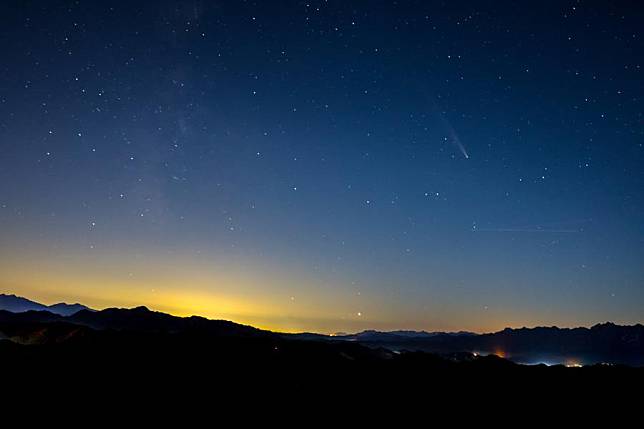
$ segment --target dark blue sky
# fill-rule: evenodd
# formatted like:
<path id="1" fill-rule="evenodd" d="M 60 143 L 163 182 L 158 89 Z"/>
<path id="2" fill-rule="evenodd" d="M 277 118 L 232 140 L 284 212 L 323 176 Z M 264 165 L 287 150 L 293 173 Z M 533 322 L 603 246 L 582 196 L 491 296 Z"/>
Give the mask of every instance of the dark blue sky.
<path id="1" fill-rule="evenodd" d="M 0 71 L 0 288 L 45 300 L 80 300 L 96 306 L 145 304 L 167 311 L 229 318 L 275 329 L 332 331 L 374 328 L 458 329 L 483 330 L 534 324 L 586 325 L 601 321 L 642 322 L 644 311 L 644 201 L 643 52 L 644 7 L 637 2 L 379 1 L 244 2 L 240 1 L 125 2 L 7 1 L 0 5 L 2 60 Z"/>

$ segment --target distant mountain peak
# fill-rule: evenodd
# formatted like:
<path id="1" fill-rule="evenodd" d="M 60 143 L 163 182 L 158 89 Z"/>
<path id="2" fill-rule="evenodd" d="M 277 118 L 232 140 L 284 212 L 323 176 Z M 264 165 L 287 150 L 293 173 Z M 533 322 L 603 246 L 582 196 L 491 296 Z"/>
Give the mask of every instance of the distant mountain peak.
<path id="1" fill-rule="evenodd" d="M 435 332 L 407 330 L 380 331 L 376 330 L 365 330 L 354 334 L 337 334 L 333 336 L 342 339 L 364 341 L 386 341 L 430 338 L 444 336 L 451 336 L 455 337 L 477 335 L 468 331 L 448 332 Z"/>
<path id="2" fill-rule="evenodd" d="M 609 328 L 619 326 L 612 322 L 608 321 L 607 322 L 599 323 L 596 324 L 591 327 L 591 329 L 596 329 Z"/>
<path id="3" fill-rule="evenodd" d="M 4 294 L 0 294 L 0 309 L 16 313 L 19 313 L 29 311 L 46 311 L 63 316 L 70 316 L 82 310 L 87 310 L 94 311 L 83 305 L 78 303 L 71 304 L 65 303 L 58 303 L 51 305 L 42 304 L 14 294 Z"/>

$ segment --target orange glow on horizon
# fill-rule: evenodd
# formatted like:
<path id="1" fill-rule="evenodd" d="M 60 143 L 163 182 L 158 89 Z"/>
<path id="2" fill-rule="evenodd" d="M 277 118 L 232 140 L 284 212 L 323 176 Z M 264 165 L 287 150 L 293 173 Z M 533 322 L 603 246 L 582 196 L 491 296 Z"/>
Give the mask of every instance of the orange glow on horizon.
<path id="1" fill-rule="evenodd" d="M 502 350 L 498 349 L 496 350 L 495 350 L 493 354 L 501 358 L 507 358 L 507 354 Z"/>
<path id="2" fill-rule="evenodd" d="M 567 367 L 572 368 L 576 368 L 583 367 L 583 366 L 578 360 L 574 359 L 569 359 L 565 361 L 564 365 Z"/>

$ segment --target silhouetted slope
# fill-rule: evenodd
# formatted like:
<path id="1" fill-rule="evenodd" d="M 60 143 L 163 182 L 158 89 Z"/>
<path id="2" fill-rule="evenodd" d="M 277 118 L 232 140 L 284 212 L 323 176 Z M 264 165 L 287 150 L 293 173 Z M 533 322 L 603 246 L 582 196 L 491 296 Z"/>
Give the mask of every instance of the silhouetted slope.
<path id="1" fill-rule="evenodd" d="M 65 355 L 72 350 L 75 357 L 84 355 L 87 359 L 104 361 L 108 356 L 110 361 L 124 364 L 142 359 L 165 360 L 171 357 L 179 363 L 186 359 L 194 363 L 204 364 L 253 362 L 253 364 L 281 363 L 305 361 L 318 362 L 328 366 L 343 361 L 367 362 L 394 357 L 390 351 L 369 349 L 358 344 L 311 342 L 288 340 L 277 334 L 226 321 L 210 320 L 199 317 L 176 317 L 139 307 L 134 309 L 109 309 L 97 312 L 81 312 L 73 316 L 65 317 L 43 312 L 12 313 L 0 310 L 0 332 L 12 343 L 30 346 L 26 354 L 34 350 L 53 355 Z"/>
<path id="2" fill-rule="evenodd" d="M 19 312 L 34 311 L 49 311 L 53 313 L 65 316 L 71 315 L 81 310 L 89 310 L 89 308 L 80 304 L 57 303 L 49 306 L 38 303 L 25 298 L 14 295 L 0 294 L 0 310 L 10 311 L 15 313 Z"/>
<path id="3" fill-rule="evenodd" d="M 0 310 L 4 310 L 14 312 L 21 312 L 33 310 L 35 311 L 46 310 L 47 306 L 38 303 L 25 298 L 14 295 L 0 294 Z"/>
<path id="4" fill-rule="evenodd" d="M 224 320 L 212 320 L 197 316 L 185 317 L 178 317 L 150 310 L 145 307 L 138 307 L 133 309 L 127 309 L 111 308 L 96 312 L 92 311 L 81 311 L 66 319 L 68 322 L 82 324 L 97 329 L 104 329 L 123 330 L 143 332 L 162 332 L 166 333 L 189 332 L 221 336 L 237 336 L 241 337 L 268 336 L 274 334 L 256 328 Z"/>
<path id="5" fill-rule="evenodd" d="M 213 337 L 262 338 L 279 337 L 274 333 L 224 320 L 211 320 L 201 317 L 194 316 L 188 317 L 178 317 L 159 312 L 151 311 L 143 306 L 132 309 L 122 309 L 112 308 L 99 311 L 82 310 L 70 316 L 63 316 L 44 311 L 31 311 L 16 313 L 0 310 L 0 332 L 10 336 L 16 334 L 16 329 L 22 329 L 18 334 L 24 338 L 30 328 L 34 337 L 26 342 L 33 343 L 45 343 L 53 340 L 43 333 L 53 326 L 67 326 L 72 330 L 80 326 L 97 331 L 113 331 L 146 334 L 187 334 L 200 337 L 205 340 Z"/>
<path id="6" fill-rule="evenodd" d="M 87 307 L 78 303 L 74 304 L 61 303 L 57 303 L 47 307 L 47 311 L 53 312 L 53 313 L 61 315 L 66 316 L 72 315 L 82 310 L 87 311 L 93 311 Z"/>

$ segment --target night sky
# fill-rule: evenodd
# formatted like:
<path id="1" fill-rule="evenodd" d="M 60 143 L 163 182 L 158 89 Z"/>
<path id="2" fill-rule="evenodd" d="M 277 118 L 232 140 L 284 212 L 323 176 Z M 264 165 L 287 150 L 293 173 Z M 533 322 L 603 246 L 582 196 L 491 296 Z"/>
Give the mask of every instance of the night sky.
<path id="1" fill-rule="evenodd" d="M 0 289 L 44 302 L 79 301 L 96 308 L 142 305 L 179 315 L 198 314 L 287 331 L 355 331 L 367 328 L 488 331 L 510 326 L 590 325 L 599 322 L 635 323 L 644 321 L 644 40 L 644 5 L 636 1 L 395 1 L 8 1 L 0 5 Z"/>

